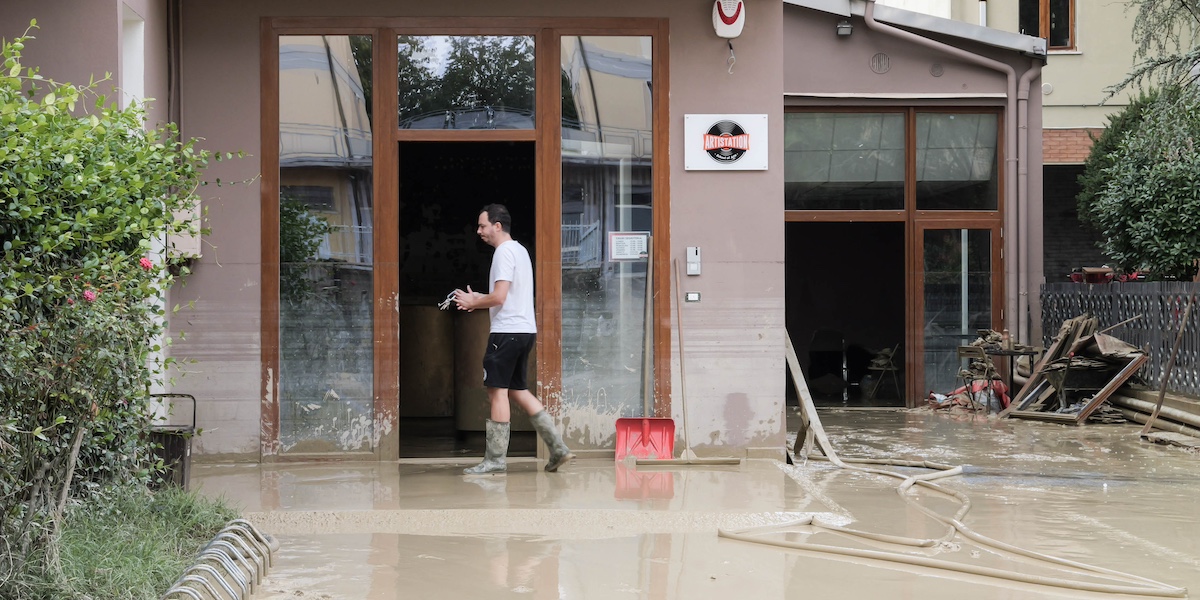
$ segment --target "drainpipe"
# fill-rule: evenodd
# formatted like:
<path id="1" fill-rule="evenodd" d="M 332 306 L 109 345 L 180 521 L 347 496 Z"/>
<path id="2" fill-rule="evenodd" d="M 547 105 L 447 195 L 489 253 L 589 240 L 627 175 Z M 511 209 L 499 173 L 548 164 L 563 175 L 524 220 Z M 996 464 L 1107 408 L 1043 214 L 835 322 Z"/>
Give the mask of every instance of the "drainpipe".
<path id="1" fill-rule="evenodd" d="M 987 28 L 987 0 L 979 0 L 978 6 L 979 14 L 979 25 Z"/>
<path id="2" fill-rule="evenodd" d="M 1019 212 L 1019 226 L 1018 233 L 1026 242 L 1019 252 L 1019 265 L 1018 332 L 1018 340 L 1031 345 L 1031 316 L 1029 295 L 1031 288 L 1030 274 L 1029 237 L 1033 234 L 1029 215 L 1031 211 L 1029 187 L 1029 121 L 1029 99 L 1031 82 L 1040 76 L 1042 66 L 1039 61 L 1033 61 L 1032 66 L 1022 74 L 1018 86 L 1018 146 L 1019 150 L 1018 173 L 1018 196 L 1027 203 Z"/>
<path id="3" fill-rule="evenodd" d="M 1015 69 L 1010 65 L 879 22 L 874 19 L 875 0 L 866 0 L 864 18 L 869 29 L 945 53 L 961 59 L 1006 74 L 1005 144 L 1006 163 L 1005 174 L 1005 233 L 1006 281 L 1017 283 L 1018 289 L 1017 299 L 1006 298 L 1004 323 L 1018 322 L 1018 339 L 1027 342 L 1021 335 L 1021 325 L 1027 322 L 1021 312 L 1022 300 L 1027 300 L 1026 289 L 1022 286 L 1025 270 L 1021 268 L 1021 255 L 1019 240 L 1020 214 L 1017 175 L 1019 168 L 1018 148 L 1017 79 Z M 1026 149 L 1021 148 L 1020 157 L 1027 155 Z"/>

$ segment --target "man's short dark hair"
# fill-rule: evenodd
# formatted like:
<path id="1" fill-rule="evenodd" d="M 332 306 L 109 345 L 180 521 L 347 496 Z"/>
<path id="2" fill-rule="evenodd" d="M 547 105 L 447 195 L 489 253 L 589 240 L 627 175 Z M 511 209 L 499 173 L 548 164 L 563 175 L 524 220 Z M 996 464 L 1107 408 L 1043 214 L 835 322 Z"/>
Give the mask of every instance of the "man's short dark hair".
<path id="1" fill-rule="evenodd" d="M 511 233 L 511 225 L 512 221 L 511 216 L 508 210 L 504 205 L 493 203 L 481 208 L 480 213 L 487 213 L 489 222 L 494 224 L 499 223 L 505 233 Z"/>

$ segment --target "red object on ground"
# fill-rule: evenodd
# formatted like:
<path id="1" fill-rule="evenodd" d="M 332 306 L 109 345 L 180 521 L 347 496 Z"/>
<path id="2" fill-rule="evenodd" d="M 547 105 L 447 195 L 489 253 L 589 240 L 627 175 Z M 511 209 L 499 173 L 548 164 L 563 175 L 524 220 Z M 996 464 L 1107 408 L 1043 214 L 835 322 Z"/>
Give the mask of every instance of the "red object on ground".
<path id="1" fill-rule="evenodd" d="M 616 425 L 616 460 L 621 461 L 627 456 L 631 455 L 639 458 L 670 459 L 674 458 L 673 451 L 675 436 L 675 425 L 672 419 L 648 417 L 617 418 Z"/>

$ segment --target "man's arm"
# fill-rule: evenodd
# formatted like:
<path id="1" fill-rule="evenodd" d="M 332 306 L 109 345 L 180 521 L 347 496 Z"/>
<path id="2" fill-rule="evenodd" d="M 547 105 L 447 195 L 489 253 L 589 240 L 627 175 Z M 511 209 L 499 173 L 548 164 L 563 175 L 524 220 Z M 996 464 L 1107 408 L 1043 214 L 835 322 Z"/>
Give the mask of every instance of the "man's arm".
<path id="1" fill-rule="evenodd" d="M 505 301 L 511 285 L 511 281 L 497 280 L 491 293 L 485 294 L 473 291 L 468 284 L 466 291 L 455 289 L 455 300 L 460 310 L 472 311 L 476 309 L 488 308 L 502 305 Z"/>

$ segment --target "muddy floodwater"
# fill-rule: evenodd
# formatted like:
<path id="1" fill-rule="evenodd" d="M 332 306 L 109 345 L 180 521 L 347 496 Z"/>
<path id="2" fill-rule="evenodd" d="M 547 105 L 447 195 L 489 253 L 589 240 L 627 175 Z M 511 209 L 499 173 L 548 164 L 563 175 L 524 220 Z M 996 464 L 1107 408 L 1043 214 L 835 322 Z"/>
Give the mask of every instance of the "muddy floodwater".
<path id="1" fill-rule="evenodd" d="M 205 494 L 225 496 L 282 545 L 256 598 L 404 599 L 413 598 L 709 599 L 862 598 L 1013 600 L 1032 598 L 1118 598 L 1131 596 L 1077 589 L 1076 584 L 1134 586 L 1134 595 L 1178 595 L 1178 587 L 1200 596 L 1200 457 L 1191 451 L 1141 442 L 1135 424 L 1076 426 L 913 411 L 827 409 L 819 415 L 841 457 L 924 460 L 965 467 L 962 473 L 935 481 L 960 498 L 915 486 L 904 499 L 896 490 L 901 480 L 811 460 L 795 465 L 769 460 L 744 461 L 738 466 L 639 467 L 602 460 L 578 460 L 556 474 L 545 474 L 533 459 L 511 460 L 508 475 L 468 479 L 460 471 L 475 459 L 377 464 L 195 465 L 192 482 Z M 796 522 L 814 516 L 822 523 L 891 536 L 938 540 L 925 548 L 849 536 L 802 523 L 753 532 L 759 540 L 823 545 L 858 552 L 856 556 L 730 539 L 717 533 Z M 961 513 L 964 499 L 970 504 L 961 524 L 973 533 L 1034 552 L 1126 574 L 1105 576 L 1005 552 L 955 533 L 921 509 L 946 517 Z M 934 472 L 925 468 L 864 466 L 913 475 Z M 891 559 L 895 556 L 928 562 L 913 565 Z M 1039 577 L 1066 587 L 1033 583 Z M 974 572 L 941 568 L 946 563 Z"/>

